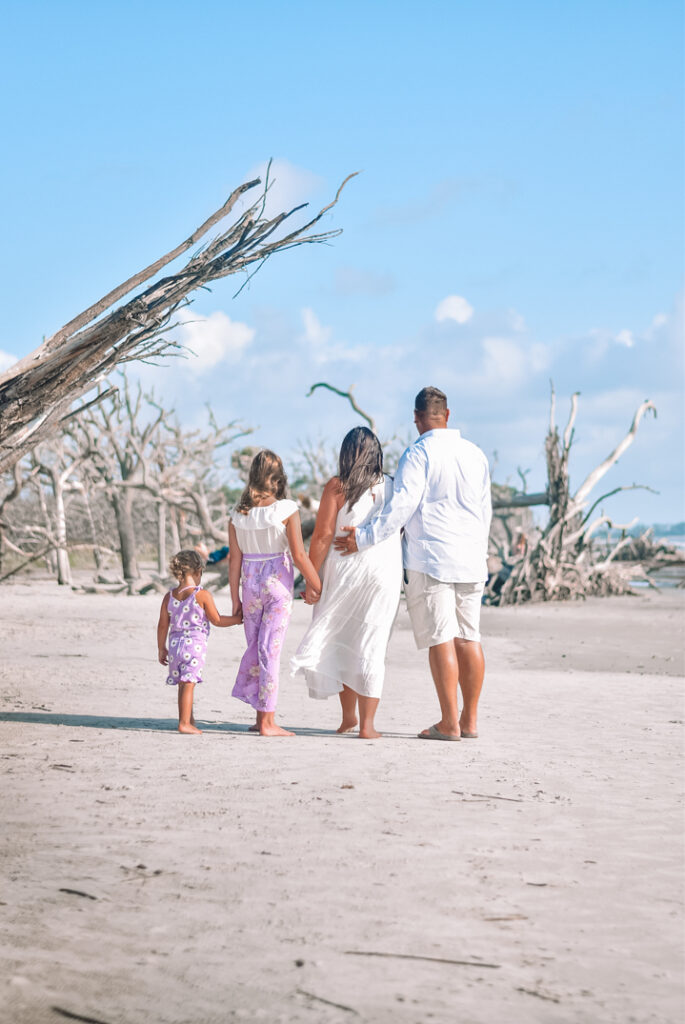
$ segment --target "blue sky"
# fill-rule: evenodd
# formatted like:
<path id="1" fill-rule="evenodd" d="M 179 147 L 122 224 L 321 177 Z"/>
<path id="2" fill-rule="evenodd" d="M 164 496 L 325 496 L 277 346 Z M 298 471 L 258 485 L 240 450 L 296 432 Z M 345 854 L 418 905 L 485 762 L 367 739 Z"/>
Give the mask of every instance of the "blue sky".
<path id="1" fill-rule="evenodd" d="M 0 53 L 5 158 L 0 166 L 5 254 L 0 366 L 24 354 L 93 300 L 183 238 L 272 155 L 277 181 L 272 202 L 326 204 L 347 172 L 361 170 L 324 226 L 345 229 L 331 247 L 304 247 L 275 257 L 234 302 L 238 279 L 228 279 L 197 298 L 179 335 L 199 357 L 142 374 L 191 426 L 201 420 L 207 399 L 220 419 L 239 419 L 257 428 L 253 439 L 288 455 L 307 437 L 336 443 L 355 421 L 342 399 L 305 393 L 318 379 L 355 389 L 359 402 L 377 415 L 380 434 L 410 436 L 412 397 L 423 384 L 433 383 L 447 390 L 454 424 L 497 459 L 495 478 L 516 481 L 516 468 L 530 469 L 530 489 L 542 488 L 550 377 L 555 382 L 561 416 L 573 391 L 581 391 L 571 483 L 577 483 L 621 438 L 642 398 L 655 400 L 659 418 L 644 420 L 635 444 L 605 479 L 605 490 L 639 481 L 661 492 L 619 495 L 606 505 L 618 521 L 683 519 L 683 134 L 682 5 L 671 0 L 602 2 L 303 3 L 39 3 L 5 4 Z"/>

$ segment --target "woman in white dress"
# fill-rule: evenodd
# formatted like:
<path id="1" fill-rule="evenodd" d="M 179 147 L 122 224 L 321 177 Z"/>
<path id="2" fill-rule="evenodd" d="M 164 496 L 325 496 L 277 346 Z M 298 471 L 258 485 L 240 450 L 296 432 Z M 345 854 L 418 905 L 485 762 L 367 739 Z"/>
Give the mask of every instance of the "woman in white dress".
<path id="1" fill-rule="evenodd" d="M 306 600 L 314 605 L 312 621 L 291 663 L 293 674 L 303 674 L 311 697 L 322 700 L 338 692 L 342 707 L 342 722 L 337 732 L 350 732 L 359 724 L 359 736 L 366 739 L 380 737 L 373 722 L 383 687 L 386 649 L 397 611 L 401 588 L 402 558 L 399 532 L 382 543 L 368 547 L 352 558 L 341 556 L 331 544 L 343 526 L 364 526 L 380 513 L 392 491 L 392 480 L 383 474 L 383 456 L 378 437 L 366 427 L 356 427 L 343 439 L 339 459 L 339 474 L 328 482 L 324 490 L 308 554 L 323 583 L 320 600 L 307 589 Z"/>

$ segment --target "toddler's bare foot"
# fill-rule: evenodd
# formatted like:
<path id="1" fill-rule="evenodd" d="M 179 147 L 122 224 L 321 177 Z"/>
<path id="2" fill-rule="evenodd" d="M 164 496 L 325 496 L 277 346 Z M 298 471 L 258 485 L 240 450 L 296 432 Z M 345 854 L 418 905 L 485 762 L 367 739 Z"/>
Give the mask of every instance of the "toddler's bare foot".
<path id="1" fill-rule="evenodd" d="M 187 734 L 201 734 L 201 731 L 192 724 L 179 723 L 178 730 L 180 733 Z"/>
<path id="2" fill-rule="evenodd" d="M 382 734 L 373 728 L 368 728 L 366 729 L 360 729 L 359 734 L 359 738 L 364 739 L 372 739 L 381 738 Z"/>
<path id="3" fill-rule="evenodd" d="M 261 736 L 291 736 L 296 735 L 292 732 L 285 730 L 273 723 L 269 724 L 261 723 L 259 730 Z"/>
<path id="4" fill-rule="evenodd" d="M 340 734 L 352 732 L 357 728 L 358 724 L 358 720 L 356 717 L 349 719 L 343 718 L 342 722 L 336 732 Z"/>

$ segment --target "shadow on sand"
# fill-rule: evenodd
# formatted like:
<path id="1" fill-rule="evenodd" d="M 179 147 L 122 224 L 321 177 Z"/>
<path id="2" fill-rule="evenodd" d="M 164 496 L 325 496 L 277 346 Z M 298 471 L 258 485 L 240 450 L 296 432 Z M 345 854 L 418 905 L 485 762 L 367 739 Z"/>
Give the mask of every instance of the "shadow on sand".
<path id="1" fill-rule="evenodd" d="M 139 731 L 177 732 L 177 718 L 148 718 L 120 717 L 39 712 L 17 711 L 15 712 L 0 712 L 0 722 L 13 722 L 31 724 L 42 724 L 85 728 Z M 249 726 L 242 723 L 208 721 L 198 718 L 198 725 L 203 732 L 230 733 L 256 737 L 256 733 L 249 731 Z M 339 734 L 333 729 L 301 727 L 283 724 L 298 736 L 311 736 L 338 737 L 342 739 L 358 739 L 356 733 Z M 386 737 L 401 738 L 414 738 L 414 733 L 384 733 Z"/>

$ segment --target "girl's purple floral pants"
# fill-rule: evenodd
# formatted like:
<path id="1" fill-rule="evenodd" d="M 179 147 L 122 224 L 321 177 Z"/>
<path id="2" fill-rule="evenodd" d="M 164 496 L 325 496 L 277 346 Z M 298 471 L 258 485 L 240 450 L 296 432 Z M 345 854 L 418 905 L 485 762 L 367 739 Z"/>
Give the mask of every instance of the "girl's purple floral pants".
<path id="1" fill-rule="evenodd" d="M 290 620 L 293 597 L 293 567 L 289 552 L 273 555 L 243 555 L 241 578 L 244 628 L 248 646 L 240 665 L 232 695 L 249 704 L 258 711 L 269 712 L 276 710 L 279 685 L 279 674 L 282 643 Z"/>

